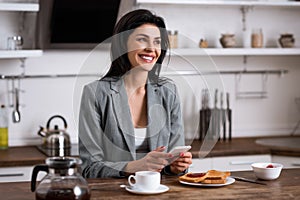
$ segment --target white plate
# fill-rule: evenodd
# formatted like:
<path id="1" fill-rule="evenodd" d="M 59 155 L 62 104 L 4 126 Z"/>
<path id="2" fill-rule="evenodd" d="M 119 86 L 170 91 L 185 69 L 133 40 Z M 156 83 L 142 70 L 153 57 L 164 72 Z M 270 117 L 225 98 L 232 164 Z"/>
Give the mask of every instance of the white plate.
<path id="1" fill-rule="evenodd" d="M 163 193 L 169 190 L 169 187 L 165 185 L 163 185 L 161 184 L 158 189 L 150 191 L 146 191 L 140 190 L 130 186 L 125 187 L 126 190 L 132 193 L 139 194 L 158 194 Z"/>
<path id="2" fill-rule="evenodd" d="M 183 184 L 195 186 L 208 187 L 217 187 L 229 185 L 235 182 L 235 179 L 231 177 L 227 177 L 226 179 L 226 183 L 222 184 L 212 184 L 196 183 L 192 183 L 179 180 L 179 182 Z"/>

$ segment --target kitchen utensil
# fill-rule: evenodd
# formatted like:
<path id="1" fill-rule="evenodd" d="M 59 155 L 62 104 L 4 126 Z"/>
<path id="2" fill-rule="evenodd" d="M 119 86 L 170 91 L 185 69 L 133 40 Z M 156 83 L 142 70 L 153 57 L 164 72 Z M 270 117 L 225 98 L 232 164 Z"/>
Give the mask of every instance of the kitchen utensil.
<path id="1" fill-rule="evenodd" d="M 43 200 L 51 200 L 55 199 L 57 200 L 74 199 L 86 200 L 90 199 L 90 190 L 87 181 L 82 177 L 80 172 L 79 167 L 82 162 L 79 158 L 67 157 L 51 157 L 46 159 L 46 164 L 42 165 L 36 165 L 33 170 L 32 174 L 31 183 L 31 191 L 35 193 L 36 199 Z M 36 179 L 39 171 L 44 171 L 48 173 L 41 181 L 36 189 Z"/>
<path id="2" fill-rule="evenodd" d="M 214 102 L 213 119 L 213 139 L 219 138 L 217 139 L 220 140 L 220 114 L 219 110 L 220 111 L 217 105 L 218 105 L 218 89 L 215 89 Z"/>
<path id="3" fill-rule="evenodd" d="M 18 88 L 14 88 L 13 95 L 13 101 L 14 101 L 13 105 L 12 120 L 15 124 L 16 123 L 20 122 L 21 118 L 20 112 L 19 109 L 19 90 Z"/>
<path id="4" fill-rule="evenodd" d="M 220 104 L 222 105 L 220 105 L 221 125 L 223 129 L 223 141 L 226 141 L 226 111 L 223 106 L 224 94 L 225 93 L 221 92 L 220 97 Z"/>
<path id="5" fill-rule="evenodd" d="M 200 112 L 199 127 L 199 140 L 203 141 L 205 134 L 205 111 L 204 113 L 205 107 L 205 93 L 204 95 L 205 90 L 203 89 L 202 88 L 201 97 L 201 107 Z"/>
<path id="6" fill-rule="evenodd" d="M 70 149 L 71 147 L 69 134 L 66 131 L 67 127 L 67 123 L 65 119 L 62 116 L 58 115 L 54 115 L 49 119 L 47 123 L 46 128 L 41 127 L 40 125 L 40 130 L 38 131 L 38 135 L 42 136 L 44 138 L 42 146 L 50 151 L 50 156 L 69 156 L 70 154 Z M 58 125 L 54 125 L 54 129 L 50 129 L 50 125 L 51 121 L 55 118 L 58 118 L 62 120 L 64 124 L 64 129 L 59 129 Z"/>
<path id="7" fill-rule="evenodd" d="M 263 185 L 268 185 L 266 183 L 260 182 L 256 180 L 249 179 L 241 177 L 234 176 L 230 176 L 233 177 L 235 180 L 240 181 L 252 183 Z"/>
<path id="8" fill-rule="evenodd" d="M 203 140 L 208 132 L 208 130 L 210 123 L 211 111 L 209 108 L 209 94 L 207 89 L 203 89 L 202 91 L 202 95 L 201 99 L 202 99 L 201 103 L 202 107 L 200 111 L 200 116 L 199 135 L 199 139 L 202 140 Z"/>
<path id="9" fill-rule="evenodd" d="M 272 180 L 277 179 L 280 175 L 283 165 L 279 163 L 253 163 L 251 166 L 253 169 L 255 176 L 260 179 L 267 180 Z"/>
<path id="10" fill-rule="evenodd" d="M 230 108 L 230 98 L 229 93 L 226 93 L 226 97 L 227 107 L 226 111 L 228 122 L 227 121 L 228 125 L 228 129 L 229 133 L 228 137 L 230 141 L 232 138 L 232 110 Z"/>
<path id="11" fill-rule="evenodd" d="M 206 103 L 205 111 L 204 116 L 205 114 L 205 137 L 207 134 L 211 135 L 212 123 L 211 125 L 212 119 L 212 109 L 210 107 L 210 101 L 209 92 L 207 88 L 205 91 L 205 105 Z"/>

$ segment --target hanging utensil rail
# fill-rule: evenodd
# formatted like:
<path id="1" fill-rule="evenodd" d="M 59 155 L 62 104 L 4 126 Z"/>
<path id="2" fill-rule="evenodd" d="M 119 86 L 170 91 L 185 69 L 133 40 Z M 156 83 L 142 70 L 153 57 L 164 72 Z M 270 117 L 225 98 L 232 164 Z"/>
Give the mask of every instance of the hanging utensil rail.
<path id="1" fill-rule="evenodd" d="M 282 75 L 288 73 L 288 70 L 250 70 L 252 71 L 246 70 L 233 70 L 229 71 L 206 71 L 202 72 L 194 71 L 174 71 L 162 72 L 162 75 L 178 76 L 181 75 L 209 75 L 220 74 L 224 75 L 237 74 L 269 74 Z M 98 74 L 94 73 L 96 74 L 63 74 L 43 75 L 6 75 L 0 74 L 0 79 L 33 79 L 38 78 L 36 79 L 45 78 L 64 78 L 85 77 L 101 77 L 102 75 L 103 74 Z"/>

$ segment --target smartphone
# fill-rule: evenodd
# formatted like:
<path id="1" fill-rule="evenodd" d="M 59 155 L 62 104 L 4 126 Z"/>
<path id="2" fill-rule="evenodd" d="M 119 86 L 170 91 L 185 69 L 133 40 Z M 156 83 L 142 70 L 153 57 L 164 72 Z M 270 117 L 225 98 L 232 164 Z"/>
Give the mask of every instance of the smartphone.
<path id="1" fill-rule="evenodd" d="M 174 147 L 171 151 L 168 152 L 170 153 L 174 156 L 173 157 L 169 159 L 168 160 L 169 164 L 170 164 L 176 160 L 180 157 L 180 153 L 184 152 L 182 153 L 184 153 L 191 149 L 191 146 L 176 146 L 178 147 Z"/>
<path id="2" fill-rule="evenodd" d="M 175 157 L 179 156 L 181 152 L 182 154 L 182 152 L 184 153 L 191 149 L 191 146 L 178 146 L 174 148 L 168 153 L 170 153 Z"/>

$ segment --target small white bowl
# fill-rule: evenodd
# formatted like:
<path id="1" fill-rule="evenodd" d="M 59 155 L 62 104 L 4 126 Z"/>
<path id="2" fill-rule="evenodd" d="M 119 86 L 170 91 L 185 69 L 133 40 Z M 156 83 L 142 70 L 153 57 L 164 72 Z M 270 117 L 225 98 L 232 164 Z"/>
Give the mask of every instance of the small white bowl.
<path id="1" fill-rule="evenodd" d="M 254 163 L 251 165 L 255 174 L 257 178 L 265 180 L 273 180 L 278 178 L 281 172 L 283 165 L 279 163 Z M 274 166 L 272 167 L 267 167 L 269 166 Z"/>

